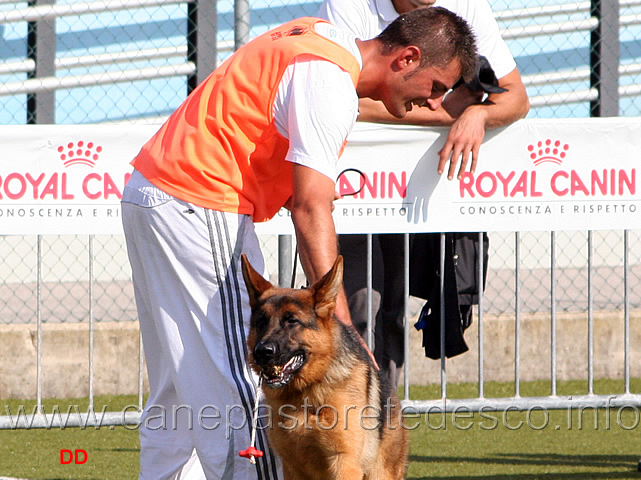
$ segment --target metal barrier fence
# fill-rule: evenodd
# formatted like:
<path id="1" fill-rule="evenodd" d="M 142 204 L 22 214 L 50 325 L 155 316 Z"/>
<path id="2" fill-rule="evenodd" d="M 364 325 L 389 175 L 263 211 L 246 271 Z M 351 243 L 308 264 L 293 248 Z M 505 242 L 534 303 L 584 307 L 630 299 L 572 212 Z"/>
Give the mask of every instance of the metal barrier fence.
<path id="1" fill-rule="evenodd" d="M 317 11 L 318 2 L 286 1 L 271 6 L 268 2 L 218 2 L 211 0 L 68 1 L 36 0 L 25 2 L 0 1 L 0 59 L 0 122 L 4 124 L 134 122 L 157 123 L 176 108 L 191 88 L 236 46 L 272 25 Z M 531 99 L 533 117 L 575 117 L 601 115 L 641 115 L 641 0 L 528 2 L 490 1 L 520 69 Z M 621 312 L 625 326 L 625 393 L 617 399 L 639 405 L 639 397 L 629 391 L 630 370 L 629 313 L 641 308 L 641 253 L 630 246 L 639 244 L 639 232 L 549 233 L 491 234 L 487 292 L 478 313 L 479 358 L 483 358 L 483 315 L 514 314 L 516 331 L 523 313 L 549 313 L 553 333 L 558 312 L 585 312 L 588 323 L 597 311 Z M 38 329 L 37 347 L 41 351 L 41 326 L 46 323 L 136 321 L 136 315 L 122 238 L 115 236 L 0 236 L 0 324 L 37 323 Z M 537 404 L 551 407 L 570 404 L 604 406 L 604 397 L 592 393 L 593 378 L 588 374 L 588 395 L 570 400 L 556 396 L 555 345 L 551 343 L 551 398 L 535 399 Z M 485 404 L 483 360 L 478 362 L 479 399 L 448 402 L 445 361 L 441 370 L 442 399 L 414 404 L 423 410 L 438 406 L 451 410 L 460 404 L 480 408 Z M 287 238 L 264 238 L 264 251 L 274 273 L 285 255 L 277 244 L 287 244 Z M 516 354 L 514 404 L 526 409 L 532 403 L 520 395 L 519 358 Z M 129 412 L 125 420 L 118 414 L 103 419 L 103 424 L 136 422 L 136 413 Z M 43 396 L 39 368 L 37 396 L 39 405 Z M 0 428 L 13 428 L 7 417 L 0 417 Z M 142 400 L 142 364 L 140 360 L 140 396 Z M 521 347 L 518 333 L 514 340 L 516 351 Z M 410 316 L 416 313 L 416 304 L 409 304 Z M 93 379 L 92 350 L 88 365 Z M 94 398 L 91 379 L 88 396 Z M 492 398 L 491 405 L 504 405 Z"/>
<path id="2" fill-rule="evenodd" d="M 92 317 L 95 322 L 124 322 L 137 320 L 123 238 L 119 236 L 0 236 L 0 301 L 2 308 L 0 324 L 88 322 Z M 625 298 L 620 286 L 625 278 L 624 257 L 625 236 L 623 232 L 600 231 L 596 232 L 556 232 L 552 243 L 550 232 L 520 232 L 517 242 L 514 234 L 490 233 L 490 253 L 484 312 L 493 316 L 513 312 L 516 306 L 514 256 L 521 244 L 521 276 L 526 294 L 520 298 L 520 310 L 526 313 L 547 312 L 551 304 L 550 277 L 550 259 L 554 251 L 558 289 L 555 293 L 555 305 L 559 312 L 587 312 L 591 302 L 595 311 L 622 311 Z M 627 280 L 631 286 L 628 296 L 631 308 L 641 309 L 641 253 L 637 248 L 627 251 L 630 262 Z M 262 241 L 273 282 L 289 285 L 290 268 L 278 275 L 278 257 L 267 253 L 277 251 L 277 238 L 265 236 Z M 599 286 L 590 300 L 586 282 L 590 276 Z M 639 245 L 639 232 L 631 232 L 632 245 Z"/>
<path id="3" fill-rule="evenodd" d="M 528 251 L 526 233 L 504 234 L 513 239 L 511 280 L 506 282 L 500 272 L 488 269 L 486 295 L 480 295 L 476 321 L 478 333 L 477 370 L 478 397 L 462 399 L 448 399 L 447 359 L 440 360 L 441 398 L 417 401 L 409 399 L 411 370 L 417 366 L 406 360 L 404 370 L 404 407 L 423 413 L 446 412 L 575 408 L 641 408 L 641 393 L 631 392 L 630 379 L 641 376 L 639 366 L 631 363 L 631 353 L 641 351 L 641 346 L 631 342 L 630 316 L 641 312 L 641 292 L 633 286 L 638 283 L 641 266 L 641 252 L 633 247 L 641 238 L 640 231 L 622 231 L 621 236 L 620 265 L 602 265 L 594 237 L 610 237 L 613 232 L 586 232 L 585 265 L 581 270 L 585 285 L 575 285 L 585 296 L 585 305 L 577 298 L 571 302 L 559 294 L 565 268 L 558 253 L 558 238 L 563 232 L 548 233 L 550 254 L 545 257 L 549 265 L 546 273 L 548 286 L 527 287 L 533 269 L 527 267 L 528 255 L 539 255 Z M 130 365 L 138 371 L 138 405 L 119 412 L 94 411 L 94 335 L 96 318 L 110 310 L 99 306 L 99 296 L 95 294 L 98 272 L 95 261 L 113 238 L 101 239 L 89 236 L 86 253 L 89 276 L 86 285 L 75 285 L 83 293 L 73 307 L 86 310 L 75 314 L 89 323 L 88 392 L 90 401 L 87 413 L 51 413 L 25 412 L 0 417 L 0 429 L 29 428 L 87 427 L 117 425 L 138 425 L 143 404 L 143 362 L 141 344 L 138 362 Z M 484 318 L 498 314 L 487 306 L 494 292 L 507 289 L 515 301 L 499 313 L 514 323 L 512 342 L 514 346 L 514 396 L 504 398 L 494 398 L 485 396 L 485 347 L 490 345 L 484 338 Z M 544 312 L 549 318 L 550 343 L 548 352 L 550 395 L 543 397 L 521 396 L 521 343 L 523 339 L 520 328 L 528 312 Z M 572 348 L 586 353 L 586 390 L 584 395 L 562 396 L 557 393 L 557 319 L 561 311 L 571 311 L 570 305 L 579 311 L 587 326 L 587 337 L 576 341 Z M 594 330 L 595 314 L 603 309 L 615 314 L 611 326 L 622 325 L 623 356 L 622 392 L 607 394 L 594 394 Z M 37 333 L 35 341 L 38 358 L 36 400 L 42 406 L 42 329 L 47 295 L 57 295 L 49 286 L 58 286 L 59 282 L 47 282 L 42 279 L 47 274 L 43 259 L 49 249 L 44 238 L 36 236 L 34 243 L 38 276 L 28 289 L 35 298 Z M 412 306 L 410 297 L 406 296 L 405 358 L 409 359 L 410 332 L 416 313 L 416 305 Z M 537 305 L 529 306 L 524 291 L 546 291 L 548 306 L 544 310 Z M 135 317 L 132 300 L 128 297 L 117 311 Z M 125 293 L 130 289 L 129 283 L 125 281 L 114 287 Z M 12 239 L 23 245 L 24 238 L 4 237 L 5 241 Z M 621 270 L 619 280 L 612 277 L 613 270 Z M 445 339 L 442 334 L 440 342 L 443 352 Z M 604 267 L 607 274 L 598 274 Z M 441 332 L 445 331 L 441 317 Z M 406 268 L 410 261 L 406 255 Z"/>
<path id="4" fill-rule="evenodd" d="M 573 408 L 630 407 L 636 410 L 641 404 L 641 393 L 632 393 L 630 388 L 631 370 L 631 348 L 639 347 L 630 343 L 630 314 L 639 308 L 638 300 L 631 286 L 631 238 L 633 233 L 627 230 L 622 232 L 623 239 L 622 258 L 622 282 L 611 278 L 596 280 L 595 253 L 593 240 L 594 232 L 587 232 L 587 266 L 584 290 L 587 297 L 587 304 L 585 309 L 587 326 L 587 339 L 577 339 L 574 348 L 585 342 L 587 346 L 586 365 L 586 390 L 585 395 L 560 396 L 557 391 L 558 380 L 557 369 L 557 326 L 559 299 L 557 295 L 559 284 L 559 274 L 564 270 L 557 263 L 557 232 L 550 232 L 549 279 L 549 326 L 550 330 L 549 361 L 550 396 L 536 397 L 521 396 L 521 331 L 523 298 L 522 293 L 527 282 L 523 280 L 521 232 L 515 233 L 514 266 L 514 309 L 512 313 L 514 324 L 514 396 L 506 398 L 485 398 L 485 387 L 484 296 L 479 294 L 478 317 L 478 397 L 470 399 L 452 399 L 447 397 L 447 360 L 441 355 L 441 399 L 410 401 L 409 396 L 410 387 L 409 382 L 410 363 L 406 360 L 404 372 L 404 405 L 422 413 L 439 412 L 506 410 L 511 409 L 522 411 Z M 623 392 L 619 394 L 596 395 L 594 387 L 594 348 L 595 342 L 594 329 L 596 293 L 608 286 L 620 292 L 622 302 L 618 305 L 622 309 L 620 321 L 623 325 Z M 445 314 L 443 288 L 441 283 L 441 330 L 445 332 Z M 405 358 L 409 360 L 409 322 L 405 324 Z M 479 284 L 483 285 L 483 257 L 479 255 Z M 441 333 L 440 342 L 441 353 L 445 350 L 445 335 Z M 445 237 L 441 234 L 441 249 L 443 252 Z M 479 234 L 480 251 L 483 244 L 483 235 Z M 409 259 L 406 254 L 406 271 L 409 267 Z M 442 269 L 444 258 L 442 254 L 440 263 Z M 409 314 L 406 301 L 406 319 Z M 410 281 L 406 275 L 406 285 Z"/>

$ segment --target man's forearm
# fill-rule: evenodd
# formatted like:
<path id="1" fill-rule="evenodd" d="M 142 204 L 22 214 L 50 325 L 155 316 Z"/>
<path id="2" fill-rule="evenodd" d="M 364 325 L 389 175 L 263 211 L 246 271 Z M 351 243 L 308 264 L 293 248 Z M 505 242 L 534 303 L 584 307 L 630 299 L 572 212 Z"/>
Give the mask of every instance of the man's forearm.
<path id="1" fill-rule="evenodd" d="M 320 205 L 316 205 L 311 208 L 293 206 L 292 216 L 296 229 L 297 248 L 302 267 L 310 284 L 315 282 L 330 270 L 338 254 L 338 243 L 330 208 L 324 208 Z M 338 296 L 335 314 L 339 320 L 348 325 L 352 323 L 344 290 L 341 288 Z"/>
<path id="2" fill-rule="evenodd" d="M 516 121 L 525 117 L 529 111 L 530 106 L 528 97 L 519 73 L 516 69 L 500 79 L 498 85 L 508 90 L 506 92 L 495 94 L 490 94 L 487 99 L 483 102 L 482 107 L 485 108 L 485 129 L 491 129 L 506 126 Z M 469 108 L 477 108 L 474 105 Z"/>
<path id="3" fill-rule="evenodd" d="M 337 255 L 337 237 L 332 223 L 327 223 L 327 213 L 323 211 L 319 212 L 309 211 L 293 208 L 292 217 L 296 230 L 297 247 L 301 263 L 308 281 L 312 283 L 316 281 L 329 271 Z M 329 220 L 331 221 L 331 213 Z"/>

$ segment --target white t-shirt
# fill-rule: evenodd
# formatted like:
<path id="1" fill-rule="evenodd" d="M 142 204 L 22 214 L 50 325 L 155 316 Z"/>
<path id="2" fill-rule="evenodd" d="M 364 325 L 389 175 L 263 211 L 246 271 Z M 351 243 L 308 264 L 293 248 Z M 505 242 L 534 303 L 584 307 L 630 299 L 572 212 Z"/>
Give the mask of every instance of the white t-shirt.
<path id="1" fill-rule="evenodd" d="M 499 79 L 511 72 L 517 66 L 507 44 L 501 37 L 498 25 L 486 0 L 436 0 L 434 6 L 439 6 L 447 9 L 457 14 L 469 23 L 477 37 L 477 42 L 479 53 L 487 58 Z M 319 17 L 329 20 L 333 24 L 350 29 L 357 38 L 365 40 L 373 38 L 383 30 L 399 15 L 390 0 L 324 0 L 318 13 Z"/>
<path id="2" fill-rule="evenodd" d="M 344 142 L 356 121 L 358 113 L 358 97 L 350 74 L 333 63 L 309 56 L 300 55 L 288 66 L 282 79 L 273 106 L 273 115 L 278 132 L 290 141 L 286 160 L 312 168 L 336 181 L 338 157 Z M 362 58 L 355 42 L 356 38 L 350 31 L 322 23 L 315 26 L 317 32 L 342 46 L 352 53 L 362 66 Z"/>

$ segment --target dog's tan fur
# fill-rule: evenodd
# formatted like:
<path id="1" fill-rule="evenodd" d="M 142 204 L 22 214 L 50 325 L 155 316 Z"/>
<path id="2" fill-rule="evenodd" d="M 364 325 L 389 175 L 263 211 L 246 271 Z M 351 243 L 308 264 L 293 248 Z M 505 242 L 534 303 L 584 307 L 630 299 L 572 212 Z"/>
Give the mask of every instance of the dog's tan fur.
<path id="1" fill-rule="evenodd" d="M 272 416 L 268 432 L 271 445 L 282 458 L 285 480 L 401 480 L 405 474 L 408 450 L 407 431 L 401 424 L 400 403 L 393 391 L 384 391 L 377 372 L 354 330 L 340 323 L 334 316 L 337 294 L 342 284 L 342 257 L 338 257 L 331 271 L 307 290 L 284 289 L 275 287 L 254 270 L 243 255 L 242 261 L 243 273 L 248 290 L 252 309 L 251 327 L 248 341 L 249 361 L 253 369 L 264 378 L 263 391 Z M 282 367 L 298 353 L 304 360 L 302 367 L 288 376 L 288 367 Z"/>

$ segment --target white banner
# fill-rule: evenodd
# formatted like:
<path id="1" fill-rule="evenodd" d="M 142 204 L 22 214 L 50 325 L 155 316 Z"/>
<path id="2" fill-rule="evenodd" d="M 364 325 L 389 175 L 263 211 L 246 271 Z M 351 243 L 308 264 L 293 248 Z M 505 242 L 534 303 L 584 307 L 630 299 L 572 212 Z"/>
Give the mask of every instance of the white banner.
<path id="1" fill-rule="evenodd" d="M 449 180 L 436 174 L 438 153 L 445 141 L 448 129 L 442 129 L 370 124 L 357 124 L 341 159 L 341 167 L 361 170 L 364 174 L 364 183 L 351 171 L 336 183 L 340 192 L 346 193 L 364 186 L 360 193 L 335 202 L 334 218 L 339 231 L 343 233 L 375 232 L 516 231 L 558 230 L 641 229 L 641 194 L 638 182 L 641 146 L 641 118 L 522 120 L 506 128 L 488 132 L 480 151 L 479 165 L 474 175 L 467 173 L 462 180 Z M 279 232 L 290 223 L 282 211 L 280 217 L 261 227 L 261 231 Z"/>
<path id="2" fill-rule="evenodd" d="M 357 123 L 340 162 L 340 170 L 349 169 L 337 180 L 337 189 L 345 198 L 335 202 L 334 219 L 340 233 L 388 232 L 493 231 L 641 229 L 641 193 L 638 187 L 639 153 L 641 149 L 641 118 L 606 118 L 600 119 L 523 120 L 503 129 L 488 132 L 480 151 L 479 165 L 474 175 L 466 173 L 463 179 L 450 181 L 436 174 L 438 154 L 446 138 L 447 129 Z M 4 159 L 0 164 L 0 234 L 85 234 L 122 233 L 119 203 L 123 186 L 131 169 L 129 163 L 143 144 L 156 130 L 156 126 L 108 125 L 78 126 L 3 126 L 0 141 Z M 284 209 L 276 218 L 258 226 L 259 233 L 292 233 L 292 224 Z"/>
<path id="3" fill-rule="evenodd" d="M 32 125 L 28 126 L 2 126 L 0 136 L 0 150 L 2 157 L 0 164 L 0 234 L 121 234 L 120 201 L 124 185 L 133 168 L 129 164 L 145 141 L 157 130 L 159 126 L 102 125 Z"/>

